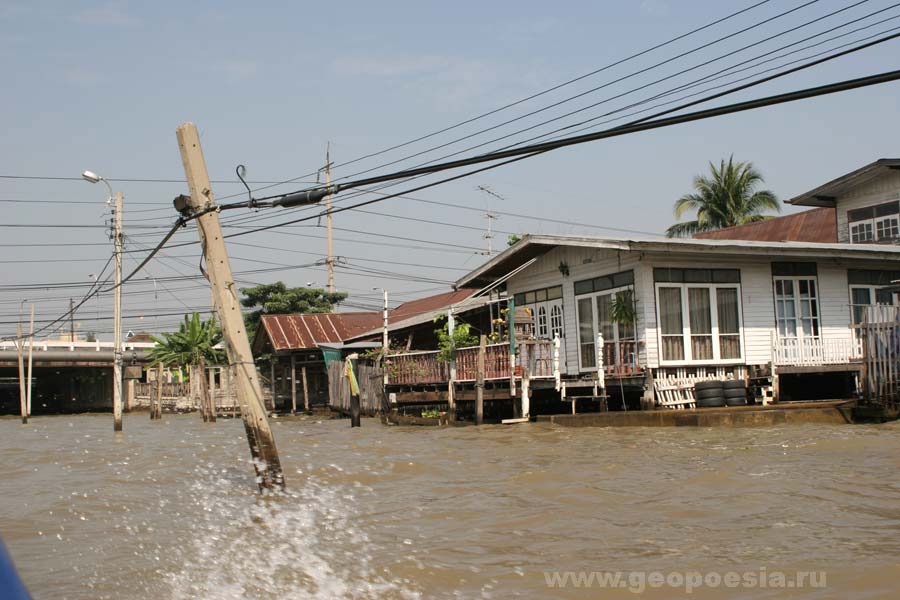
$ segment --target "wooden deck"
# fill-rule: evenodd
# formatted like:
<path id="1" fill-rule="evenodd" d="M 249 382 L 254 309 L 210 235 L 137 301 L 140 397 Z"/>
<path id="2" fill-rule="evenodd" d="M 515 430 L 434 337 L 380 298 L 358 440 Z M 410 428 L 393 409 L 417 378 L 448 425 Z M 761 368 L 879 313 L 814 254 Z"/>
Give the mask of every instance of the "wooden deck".
<path id="1" fill-rule="evenodd" d="M 714 426 L 767 426 L 794 423 L 844 424 L 853 422 L 852 412 L 855 402 L 850 399 L 829 401 L 778 403 L 765 406 L 757 405 L 717 408 L 613 412 L 553 415 L 538 416 L 536 420 L 571 427 L 618 427 L 635 426 L 650 427 L 683 426 L 709 427 Z"/>

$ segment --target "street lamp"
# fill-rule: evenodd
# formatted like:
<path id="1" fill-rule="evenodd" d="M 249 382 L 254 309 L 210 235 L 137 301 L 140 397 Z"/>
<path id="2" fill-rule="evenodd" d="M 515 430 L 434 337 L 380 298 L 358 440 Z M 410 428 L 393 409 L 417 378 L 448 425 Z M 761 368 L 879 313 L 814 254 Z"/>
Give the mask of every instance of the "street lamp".
<path id="1" fill-rule="evenodd" d="M 123 244 L 122 223 L 123 196 L 122 192 L 113 192 L 112 187 L 106 179 L 92 171 L 83 171 L 81 175 L 83 179 L 94 184 L 102 182 L 107 186 L 111 200 L 114 200 L 114 233 L 113 238 L 114 246 L 115 284 L 113 289 L 114 295 L 114 349 L 113 372 L 113 399 L 114 431 L 122 431 L 122 347 L 121 312 L 122 248 Z"/>

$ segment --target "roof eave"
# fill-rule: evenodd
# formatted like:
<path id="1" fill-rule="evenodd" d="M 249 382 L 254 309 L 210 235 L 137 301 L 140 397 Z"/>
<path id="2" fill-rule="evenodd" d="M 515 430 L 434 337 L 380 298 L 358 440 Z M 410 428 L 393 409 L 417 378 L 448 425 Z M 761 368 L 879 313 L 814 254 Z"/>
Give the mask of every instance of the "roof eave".
<path id="1" fill-rule="evenodd" d="M 857 185 L 875 177 L 883 169 L 900 169 L 900 158 L 882 158 L 830 181 L 810 191 L 787 200 L 787 204 L 802 206 L 814 206 L 831 207 L 835 206 L 835 197 L 840 194 L 841 189 L 852 184 Z"/>

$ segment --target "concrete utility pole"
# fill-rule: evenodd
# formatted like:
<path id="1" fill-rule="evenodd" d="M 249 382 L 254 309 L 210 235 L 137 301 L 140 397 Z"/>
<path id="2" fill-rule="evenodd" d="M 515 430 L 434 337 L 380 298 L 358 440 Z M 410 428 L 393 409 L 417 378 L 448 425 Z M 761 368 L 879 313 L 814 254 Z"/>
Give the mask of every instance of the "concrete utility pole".
<path id="1" fill-rule="evenodd" d="M 112 187 L 106 179 L 92 171 L 85 171 L 81 173 L 83 179 L 94 184 L 102 182 L 106 185 L 109 192 L 109 201 L 114 201 L 111 238 L 114 243 L 114 259 L 115 275 L 114 300 L 113 394 L 114 431 L 122 431 L 122 370 L 121 325 L 121 293 L 123 236 L 122 227 L 123 197 L 122 192 L 113 192 Z M 74 319 L 74 304 L 70 298 L 70 328 L 71 342 L 75 342 Z"/>
<path id="2" fill-rule="evenodd" d="M 383 322 L 382 345 L 382 357 L 383 379 L 383 384 L 388 386 L 388 371 L 384 364 L 389 348 L 388 316 L 389 312 L 388 305 L 388 292 L 386 288 L 383 288 Z"/>
<path id="3" fill-rule="evenodd" d="M 328 289 L 329 293 L 335 293 L 334 278 L 334 262 L 333 249 L 331 203 L 331 196 L 330 194 L 325 197 L 326 209 L 327 239 L 327 258 L 328 280 Z M 326 147 L 326 157 L 325 174 L 326 186 L 330 186 L 331 182 L 331 176 L 330 169 L 331 165 L 330 156 L 330 141 Z M 332 313 L 335 308 L 332 307 Z"/>
<path id="4" fill-rule="evenodd" d="M 20 408 L 22 423 L 27 425 L 27 405 L 25 383 L 25 376 L 23 360 L 23 353 L 24 341 L 22 337 L 22 328 L 21 323 L 17 323 L 17 333 L 16 344 L 18 359 L 18 366 L 20 397 Z"/>
<path id="5" fill-rule="evenodd" d="M 122 225 L 123 197 L 122 192 L 115 192 L 114 197 L 114 249 L 115 284 L 114 291 L 114 333 L 113 376 L 113 397 L 114 431 L 123 431 L 122 417 L 123 408 L 122 403 L 122 366 L 123 360 L 122 347 L 121 298 L 123 236 Z"/>
<path id="6" fill-rule="evenodd" d="M 75 342 L 75 337 L 74 316 L 74 300 L 70 297 L 70 342 Z"/>
<path id="7" fill-rule="evenodd" d="M 284 479 L 275 442 L 264 407 L 262 390 L 246 332 L 236 288 L 221 229 L 218 211 L 209 211 L 197 218 L 198 230 L 203 246 L 215 306 L 222 328 L 229 364 L 235 366 L 237 395 L 260 490 L 284 489 Z M 186 122 L 177 128 L 176 133 L 190 194 L 187 206 L 195 213 L 214 207 L 214 199 L 196 125 Z"/>
<path id="8" fill-rule="evenodd" d="M 32 412 L 32 385 L 33 363 L 34 329 L 34 323 L 35 307 L 33 303 L 31 306 L 29 334 L 29 341 L 27 365 L 26 408 L 26 412 L 27 416 L 31 416 Z"/>

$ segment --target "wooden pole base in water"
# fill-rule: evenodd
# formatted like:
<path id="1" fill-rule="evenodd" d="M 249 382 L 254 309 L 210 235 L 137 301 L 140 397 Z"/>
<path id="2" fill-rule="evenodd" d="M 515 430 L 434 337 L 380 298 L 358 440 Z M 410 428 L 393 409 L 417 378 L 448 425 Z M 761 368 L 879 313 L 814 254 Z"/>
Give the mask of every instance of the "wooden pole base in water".
<path id="1" fill-rule="evenodd" d="M 359 395 L 351 395 L 350 400 L 351 423 L 351 427 L 360 427 L 360 399 Z"/>
<path id="2" fill-rule="evenodd" d="M 161 419 L 161 404 L 163 380 L 163 365 L 159 363 L 157 369 L 156 387 L 153 399 L 151 401 L 150 416 L 151 420 L 157 420 Z"/>
<path id="3" fill-rule="evenodd" d="M 214 210 L 215 204 L 197 129 L 193 123 L 185 123 L 177 128 L 176 133 L 190 194 L 186 210 L 193 214 L 204 213 L 195 220 L 203 247 L 215 309 L 221 324 L 229 364 L 235 368 L 235 388 L 260 490 L 282 490 L 285 485 L 278 452 L 266 413 L 261 385 L 245 328 L 237 290 L 223 238 L 218 212 Z"/>

